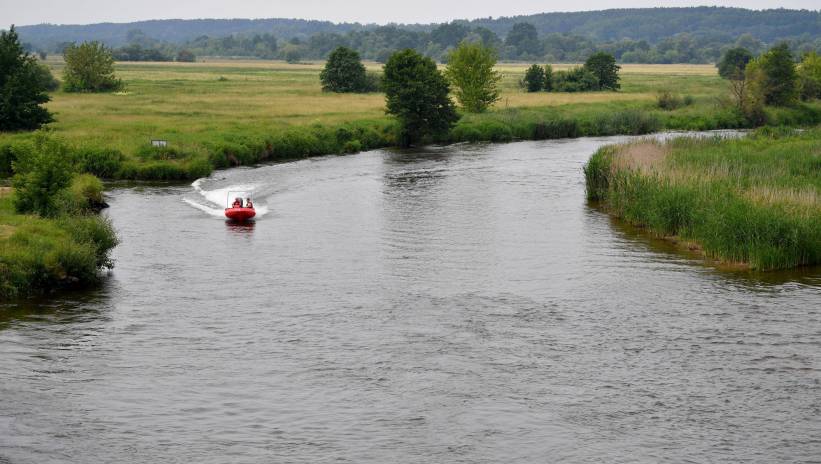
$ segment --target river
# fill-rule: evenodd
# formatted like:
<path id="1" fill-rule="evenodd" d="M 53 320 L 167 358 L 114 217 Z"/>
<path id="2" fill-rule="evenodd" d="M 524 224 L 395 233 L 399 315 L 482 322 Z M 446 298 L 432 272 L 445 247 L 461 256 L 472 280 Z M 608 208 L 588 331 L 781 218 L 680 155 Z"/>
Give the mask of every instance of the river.
<path id="1" fill-rule="evenodd" d="M 630 138 L 613 137 L 373 152 L 222 171 L 191 186 L 133 186 L 110 191 L 110 214 L 123 242 L 115 251 L 116 267 L 100 289 L 0 306 L 0 463 L 196 462 L 201 463 L 500 463 L 819 462 L 821 442 L 821 270 L 758 275 L 722 271 L 625 227 L 585 202 L 582 165 L 599 146 Z M 250 190 L 263 213 L 252 226 L 225 224 L 218 206 L 231 190 Z"/>

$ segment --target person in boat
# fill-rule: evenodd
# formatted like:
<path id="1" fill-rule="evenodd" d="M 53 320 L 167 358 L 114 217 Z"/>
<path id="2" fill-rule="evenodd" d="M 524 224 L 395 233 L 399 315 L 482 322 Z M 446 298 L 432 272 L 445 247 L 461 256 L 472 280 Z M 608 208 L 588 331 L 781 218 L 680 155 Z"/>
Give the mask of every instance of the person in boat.
<path id="1" fill-rule="evenodd" d="M 238 197 L 236 197 L 232 205 L 232 208 L 242 208 L 242 199 Z"/>
<path id="2" fill-rule="evenodd" d="M 252 202 L 250 198 L 246 198 L 245 205 L 246 209 L 247 208 L 253 209 L 254 207 Z"/>

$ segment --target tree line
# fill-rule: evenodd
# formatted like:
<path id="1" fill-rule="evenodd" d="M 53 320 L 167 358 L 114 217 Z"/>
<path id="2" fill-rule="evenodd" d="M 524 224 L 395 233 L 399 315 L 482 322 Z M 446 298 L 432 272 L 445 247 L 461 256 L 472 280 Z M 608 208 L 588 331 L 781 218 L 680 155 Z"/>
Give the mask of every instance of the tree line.
<path id="1" fill-rule="evenodd" d="M 180 43 L 163 42 L 149 37 L 140 30 L 128 31 L 127 44 L 114 49 L 115 59 L 122 61 L 184 61 L 192 56 L 249 57 L 263 59 L 281 59 L 290 61 L 326 59 L 333 50 L 341 46 L 355 50 L 365 59 L 384 63 L 394 51 L 410 48 L 439 62 L 445 62 L 450 52 L 461 42 L 467 40 L 495 48 L 500 59 L 512 61 L 581 62 L 594 53 L 605 52 L 614 56 L 618 62 L 658 64 L 683 63 L 715 63 L 728 49 L 742 47 L 759 54 L 772 46 L 749 33 L 732 36 L 722 33 L 695 34 L 684 32 L 664 37 L 655 42 L 641 39 L 625 38 L 610 40 L 600 40 L 570 32 L 540 33 L 536 26 L 527 22 L 516 22 L 503 37 L 487 27 L 463 22 L 452 22 L 439 25 L 428 31 L 411 29 L 393 25 L 344 32 L 318 32 L 306 37 L 277 38 L 272 33 L 239 34 L 216 37 L 205 35 Z M 792 52 L 798 55 L 812 51 L 821 52 L 821 39 L 816 35 L 802 35 L 786 41 Z M 53 50 L 60 54 L 71 43 L 59 43 Z"/>

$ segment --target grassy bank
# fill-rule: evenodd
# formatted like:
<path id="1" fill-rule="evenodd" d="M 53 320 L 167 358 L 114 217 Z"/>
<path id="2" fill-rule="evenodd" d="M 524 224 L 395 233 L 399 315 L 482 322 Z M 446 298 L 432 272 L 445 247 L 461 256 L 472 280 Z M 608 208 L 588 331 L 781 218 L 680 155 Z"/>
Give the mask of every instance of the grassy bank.
<path id="1" fill-rule="evenodd" d="M 58 121 L 50 126 L 54 134 L 70 145 L 76 168 L 107 178 L 159 180 L 193 179 L 209 174 L 213 169 L 277 159 L 352 152 L 395 145 L 395 123 L 384 115 L 384 95 L 377 93 L 365 95 L 322 93 L 318 78 L 322 63 L 290 64 L 268 61 L 218 61 L 195 63 L 120 63 L 116 70 L 126 84 L 126 91 L 114 94 L 69 94 L 57 91 L 48 105 Z M 497 141 L 622 134 L 641 134 L 666 129 L 696 130 L 745 127 L 744 119 L 716 102 L 727 93 L 726 83 L 717 76 L 714 67 L 707 65 L 625 65 L 622 71 L 622 91 L 583 93 L 525 93 L 517 86 L 526 66 L 518 64 L 503 64 L 498 67 L 503 74 L 501 99 L 489 113 L 465 116 L 448 136 L 434 142 Z M 817 105 L 769 112 L 771 123 L 812 124 L 821 121 L 821 108 Z M 665 90 L 692 97 L 692 104 L 669 112 L 656 107 L 658 93 Z M 9 168 L 3 147 L 30 140 L 31 134 L 0 134 L 0 176 Z M 151 148 L 151 139 L 168 140 L 168 149 Z M 55 61 L 49 63 L 58 76 L 63 63 Z M 379 70 L 379 65 L 369 64 L 370 70 Z"/>
<path id="2" fill-rule="evenodd" d="M 821 263 L 821 127 L 801 133 L 763 129 L 744 139 L 730 140 L 682 138 L 667 144 L 647 142 L 623 146 L 606 147 L 594 154 L 585 168 L 588 196 L 591 201 L 600 201 L 609 212 L 635 225 L 645 227 L 654 234 L 675 239 L 715 260 L 761 270 L 774 270 Z"/>
<path id="3" fill-rule="evenodd" d="M 89 286 L 99 282 L 99 269 L 112 266 L 108 253 L 118 243 L 110 222 L 92 214 L 63 215 L 55 218 L 43 218 L 33 215 L 16 214 L 13 204 L 13 194 L 10 188 L 4 187 L 0 189 L 0 301 L 63 289 Z"/>

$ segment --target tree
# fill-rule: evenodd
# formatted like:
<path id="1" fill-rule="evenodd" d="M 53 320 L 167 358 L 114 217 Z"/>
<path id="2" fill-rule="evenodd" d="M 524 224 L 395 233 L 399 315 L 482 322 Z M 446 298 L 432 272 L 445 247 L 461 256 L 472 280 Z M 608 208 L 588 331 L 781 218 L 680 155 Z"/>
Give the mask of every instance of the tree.
<path id="1" fill-rule="evenodd" d="M 483 112 L 500 98 L 498 84 L 501 79 L 500 73 L 494 70 L 497 59 L 496 52 L 491 48 L 479 43 L 462 42 L 448 57 L 448 65 L 445 71 L 445 75 L 454 87 L 456 98 L 467 112 L 478 113 Z"/>
<path id="2" fill-rule="evenodd" d="M 323 91 L 342 93 L 365 92 L 375 90 L 369 82 L 365 66 L 361 62 L 359 54 L 355 51 L 346 47 L 337 47 L 330 55 L 323 69 L 320 74 L 320 79 Z"/>
<path id="3" fill-rule="evenodd" d="M 553 91 L 558 92 L 574 92 L 593 91 L 598 89 L 599 83 L 597 77 L 583 67 L 575 67 L 565 71 L 558 71 L 553 74 Z"/>
<path id="4" fill-rule="evenodd" d="M 551 64 L 547 64 L 544 68 L 544 90 L 548 92 L 552 91 L 554 83 L 553 80 L 553 72 Z"/>
<path id="5" fill-rule="evenodd" d="M 298 48 L 290 48 L 285 53 L 285 58 L 287 63 L 292 64 L 297 64 L 302 60 L 302 55 Z"/>
<path id="6" fill-rule="evenodd" d="M 384 67 L 383 83 L 386 94 L 386 112 L 396 117 L 400 124 L 400 144 L 407 147 L 429 135 L 439 135 L 448 131 L 459 118 L 449 94 L 450 89 L 447 80 L 437 69 L 434 61 L 411 49 L 406 49 L 392 55 Z"/>
<path id="7" fill-rule="evenodd" d="M 732 80 L 744 80 L 744 71 L 748 63 L 752 60 L 753 56 L 751 52 L 744 48 L 740 47 L 728 49 L 717 64 L 718 72 L 722 78 Z"/>
<path id="8" fill-rule="evenodd" d="M 620 67 L 616 63 L 615 57 L 612 54 L 604 52 L 597 52 L 590 56 L 586 61 L 583 68 L 594 75 L 598 82 L 598 90 L 610 90 L 617 91 L 620 87 L 619 81 L 620 79 L 619 74 Z"/>
<path id="9" fill-rule="evenodd" d="M 122 81 L 114 76 L 114 61 L 111 50 L 98 42 L 85 42 L 78 46 L 71 44 L 64 52 L 65 63 L 64 78 L 64 91 L 69 92 L 102 92 L 118 90 L 122 87 Z"/>
<path id="10" fill-rule="evenodd" d="M 526 55 L 537 56 L 541 54 L 541 45 L 538 39 L 538 32 L 534 25 L 527 23 L 516 23 L 508 34 L 506 38 L 505 44 L 514 48 L 518 56 Z"/>
<path id="11" fill-rule="evenodd" d="M 545 87 L 545 71 L 539 64 L 532 64 L 526 71 L 522 81 L 522 85 L 527 92 L 537 92 L 543 90 Z"/>
<path id="12" fill-rule="evenodd" d="M 795 64 L 787 43 L 780 43 L 761 56 L 758 61 L 761 82 L 758 88 L 762 93 L 764 103 L 777 106 L 785 106 L 794 103 L 798 96 L 798 83 Z"/>
<path id="13" fill-rule="evenodd" d="M 189 50 L 183 49 L 178 52 L 176 59 L 179 62 L 195 62 L 196 58 L 195 54 Z"/>
<path id="14" fill-rule="evenodd" d="M 49 101 L 45 85 L 41 77 L 42 71 L 35 59 L 23 50 L 13 25 L 8 32 L 0 32 L 0 131 L 25 130 L 33 130 L 53 120 L 51 114 L 41 105 Z"/>
<path id="15" fill-rule="evenodd" d="M 805 55 L 799 67 L 798 71 L 801 93 L 802 100 L 808 100 L 821 98 L 821 56 L 814 52 L 810 52 Z"/>
<path id="16" fill-rule="evenodd" d="M 60 200 L 59 195 L 70 183 L 73 176 L 68 152 L 65 145 L 39 134 L 32 145 L 21 145 L 15 154 L 16 159 L 13 163 L 14 176 L 12 180 L 12 185 L 15 189 L 14 202 L 15 209 L 22 213 L 34 213 L 44 216 L 54 216 L 60 213 Z"/>

